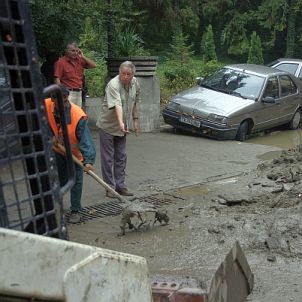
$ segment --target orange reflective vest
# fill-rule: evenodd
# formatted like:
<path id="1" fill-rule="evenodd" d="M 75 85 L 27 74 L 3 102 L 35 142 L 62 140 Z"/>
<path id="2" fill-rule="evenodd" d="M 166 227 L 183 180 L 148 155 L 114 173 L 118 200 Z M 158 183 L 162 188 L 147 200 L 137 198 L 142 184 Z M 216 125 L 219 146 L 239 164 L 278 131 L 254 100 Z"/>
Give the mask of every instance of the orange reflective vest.
<path id="1" fill-rule="evenodd" d="M 76 128 L 79 121 L 82 117 L 86 119 L 88 118 L 87 116 L 81 108 L 77 106 L 70 102 L 70 109 L 71 123 L 67 125 L 67 129 L 70 142 L 71 146 L 71 150 L 74 155 L 81 161 L 83 160 L 83 157 L 78 146 L 79 141 L 76 136 Z M 54 102 L 50 97 L 45 100 L 45 105 L 47 113 L 49 124 L 54 134 L 54 138 L 63 145 L 63 135 L 61 127 L 58 128 L 57 124 L 54 117 L 54 112 L 55 106 Z M 54 146 L 53 148 L 55 152 L 65 155 L 63 151 L 58 148 L 59 147 Z"/>

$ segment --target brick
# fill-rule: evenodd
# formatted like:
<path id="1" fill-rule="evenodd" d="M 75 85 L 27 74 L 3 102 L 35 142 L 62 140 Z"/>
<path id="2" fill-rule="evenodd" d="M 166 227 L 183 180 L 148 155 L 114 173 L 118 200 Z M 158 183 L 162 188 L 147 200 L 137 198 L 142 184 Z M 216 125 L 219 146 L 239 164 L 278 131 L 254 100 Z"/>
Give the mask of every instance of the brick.
<path id="1" fill-rule="evenodd" d="M 204 291 L 204 290 L 197 288 L 182 288 L 174 293 L 172 302 L 206 302 L 208 301 L 207 296 L 208 298 L 207 292 Z"/>
<path id="2" fill-rule="evenodd" d="M 180 285 L 176 283 L 167 282 L 163 282 L 159 283 L 155 282 L 151 285 L 152 291 L 153 302 L 208 302 L 208 294 L 204 290 L 197 288 L 181 288 L 180 290 Z"/>
<path id="3" fill-rule="evenodd" d="M 178 283 L 170 282 L 153 282 L 151 286 L 152 292 L 153 302 L 168 302 L 172 301 L 170 299 L 173 295 L 174 292 L 178 290 L 180 286 Z"/>

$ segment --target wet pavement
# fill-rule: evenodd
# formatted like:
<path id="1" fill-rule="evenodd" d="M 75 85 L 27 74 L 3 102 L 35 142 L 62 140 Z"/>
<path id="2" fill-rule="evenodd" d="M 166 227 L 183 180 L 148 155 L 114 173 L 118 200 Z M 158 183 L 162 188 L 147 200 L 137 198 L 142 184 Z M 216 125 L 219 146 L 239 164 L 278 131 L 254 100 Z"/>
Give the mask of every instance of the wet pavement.
<path id="1" fill-rule="evenodd" d="M 243 143 L 235 141 L 221 141 L 188 135 L 178 134 L 174 134 L 169 127 L 166 130 L 154 133 L 143 133 L 137 138 L 134 134 L 130 134 L 127 139 L 127 148 L 128 160 L 126 173 L 128 174 L 126 178 L 129 189 L 135 193 L 138 197 L 152 194 L 176 188 L 198 184 L 221 178 L 226 178 L 241 174 L 248 171 L 256 166 L 263 159 L 261 158 L 273 151 L 279 152 L 281 148 L 262 145 L 250 144 L 249 141 Z M 83 206 L 93 204 L 105 199 L 103 188 L 88 176 L 84 180 Z M 101 176 L 100 168 L 99 143 L 98 132 L 94 129 L 92 132 L 97 149 L 97 157 L 94 170 L 97 174 Z"/>
<path id="2" fill-rule="evenodd" d="M 125 236 L 119 236 L 121 216 L 117 215 L 94 219 L 79 225 L 69 225 L 70 240 L 142 256 L 147 259 L 150 273 L 150 279 L 158 281 L 173 281 L 200 287 L 207 289 L 215 271 L 236 240 L 241 244 L 255 277 L 255 288 L 248 301 L 258 302 L 263 301 L 301 301 L 302 291 L 302 243 L 301 198 L 298 185 L 295 191 L 287 182 L 282 192 L 274 192 L 278 185 L 267 180 L 267 174 L 275 171 L 279 164 L 268 165 L 266 161 L 278 158 L 282 153 L 282 149 L 290 149 L 300 144 L 300 131 L 281 131 L 255 136 L 243 143 L 235 141 L 218 141 L 189 135 L 175 134 L 169 129 L 156 133 L 145 133 L 137 138 L 131 134 L 128 138 L 128 155 L 127 178 L 129 188 L 140 198 L 147 196 L 154 196 L 159 199 L 167 199 L 171 201 L 163 206 L 168 212 L 170 220 L 168 225 L 152 224 L 153 216 L 146 217 L 150 222 L 139 231 L 127 230 Z M 87 175 L 84 182 L 83 207 L 110 201 L 104 196 L 105 190 Z M 100 176 L 99 153 L 94 171 Z M 99 150 L 97 132 L 93 130 L 93 136 Z M 280 163 L 280 171 L 286 170 Z M 64 205 L 68 207 L 68 197 Z M 285 163 L 287 159 L 279 162 Z M 296 165 L 301 165 L 297 160 Z"/>

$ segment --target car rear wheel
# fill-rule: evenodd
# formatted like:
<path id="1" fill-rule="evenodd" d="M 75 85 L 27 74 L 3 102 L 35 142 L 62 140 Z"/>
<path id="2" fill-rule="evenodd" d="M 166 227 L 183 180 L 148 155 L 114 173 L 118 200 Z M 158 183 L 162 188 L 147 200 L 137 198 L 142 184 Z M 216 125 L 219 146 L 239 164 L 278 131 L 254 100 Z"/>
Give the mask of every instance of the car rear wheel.
<path id="1" fill-rule="evenodd" d="M 236 139 L 236 140 L 241 141 L 245 141 L 247 137 L 249 129 L 249 125 L 247 121 L 243 121 L 240 125 L 237 132 Z"/>
<path id="2" fill-rule="evenodd" d="M 292 119 L 289 124 L 289 129 L 294 130 L 296 130 L 299 126 L 301 122 L 301 109 L 298 109 L 295 113 Z"/>

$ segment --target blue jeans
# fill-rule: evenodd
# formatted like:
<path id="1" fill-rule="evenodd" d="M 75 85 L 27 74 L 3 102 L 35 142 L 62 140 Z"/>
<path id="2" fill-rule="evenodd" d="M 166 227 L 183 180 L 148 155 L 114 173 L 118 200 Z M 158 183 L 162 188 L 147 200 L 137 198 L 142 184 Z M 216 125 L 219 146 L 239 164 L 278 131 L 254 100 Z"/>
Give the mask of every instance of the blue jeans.
<path id="1" fill-rule="evenodd" d="M 70 198 L 71 208 L 70 206 L 71 211 L 80 211 L 81 209 L 81 199 L 83 183 L 83 169 L 79 166 L 75 164 L 75 183 L 70 192 Z M 60 184 L 60 186 L 62 186 L 66 183 L 68 178 L 67 171 L 67 165 L 65 156 L 62 155 L 55 152 L 56 159 L 59 178 Z"/>

